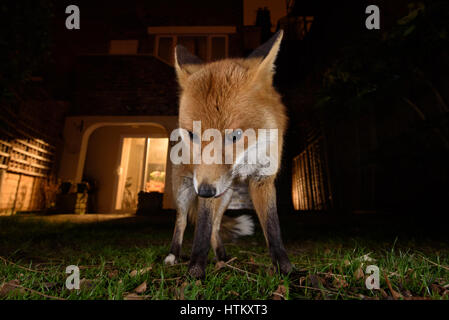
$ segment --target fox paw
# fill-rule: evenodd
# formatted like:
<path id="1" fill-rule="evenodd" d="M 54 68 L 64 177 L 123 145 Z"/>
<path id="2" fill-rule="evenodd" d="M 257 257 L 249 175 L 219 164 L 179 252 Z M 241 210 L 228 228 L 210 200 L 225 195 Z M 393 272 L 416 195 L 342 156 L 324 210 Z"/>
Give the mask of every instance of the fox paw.
<path id="1" fill-rule="evenodd" d="M 198 265 L 193 265 L 191 266 L 190 266 L 188 271 L 189 275 L 195 278 L 200 279 L 204 279 L 205 277 L 205 272 L 204 268 Z"/>
<path id="2" fill-rule="evenodd" d="M 164 260 L 164 264 L 167 265 L 173 265 L 177 263 L 177 260 L 174 254 L 170 253 Z"/>

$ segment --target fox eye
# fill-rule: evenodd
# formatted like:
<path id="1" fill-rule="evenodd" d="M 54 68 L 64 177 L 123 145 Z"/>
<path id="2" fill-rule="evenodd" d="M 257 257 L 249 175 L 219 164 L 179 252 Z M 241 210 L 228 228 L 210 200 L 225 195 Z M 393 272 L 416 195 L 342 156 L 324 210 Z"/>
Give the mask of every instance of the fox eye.
<path id="1" fill-rule="evenodd" d="M 237 129 L 232 132 L 227 134 L 225 138 L 227 143 L 234 143 L 240 140 L 243 134 L 243 131 L 241 129 Z"/>

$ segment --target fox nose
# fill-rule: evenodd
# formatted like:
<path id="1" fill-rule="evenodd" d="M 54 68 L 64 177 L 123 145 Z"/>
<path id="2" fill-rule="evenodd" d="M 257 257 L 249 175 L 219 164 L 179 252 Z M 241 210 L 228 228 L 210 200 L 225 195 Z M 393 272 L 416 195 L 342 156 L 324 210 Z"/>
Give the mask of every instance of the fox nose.
<path id="1" fill-rule="evenodd" d="M 209 184 L 203 183 L 199 186 L 198 191 L 198 195 L 201 197 L 208 198 L 212 197 L 216 195 L 216 188 Z"/>

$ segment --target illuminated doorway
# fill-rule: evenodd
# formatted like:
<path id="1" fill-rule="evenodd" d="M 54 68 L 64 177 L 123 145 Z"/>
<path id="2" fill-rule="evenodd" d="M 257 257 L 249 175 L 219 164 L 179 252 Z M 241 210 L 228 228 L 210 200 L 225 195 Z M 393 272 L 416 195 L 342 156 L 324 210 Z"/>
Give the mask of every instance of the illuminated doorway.
<path id="1" fill-rule="evenodd" d="M 164 193 L 165 186 L 166 166 L 168 143 L 168 138 L 129 137 L 124 137 L 122 141 L 122 146 L 120 164 L 118 170 L 119 178 L 116 198 L 115 209 L 119 211 L 135 211 L 137 208 L 138 195 L 139 191 Z"/>

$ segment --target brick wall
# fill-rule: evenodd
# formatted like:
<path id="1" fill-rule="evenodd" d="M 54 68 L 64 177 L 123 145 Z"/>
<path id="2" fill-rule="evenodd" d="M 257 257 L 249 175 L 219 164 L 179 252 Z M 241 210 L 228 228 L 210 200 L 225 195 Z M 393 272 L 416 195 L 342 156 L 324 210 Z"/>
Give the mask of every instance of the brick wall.
<path id="1" fill-rule="evenodd" d="M 43 181 L 53 176 L 58 157 L 59 147 L 62 141 L 61 136 L 64 116 L 67 109 L 67 103 L 54 100 L 45 88 L 43 82 L 31 82 L 13 91 L 14 98 L 1 102 L 0 113 L 0 214 L 9 214 L 19 211 L 36 211 L 45 209 Z"/>
<path id="2" fill-rule="evenodd" d="M 177 115 L 178 109 L 178 87 L 174 70 L 172 67 L 152 56 L 123 56 L 105 55 L 103 56 L 87 56 L 79 57 L 74 72 L 74 81 L 73 86 L 74 94 L 72 107 L 70 111 L 71 115 Z"/>

